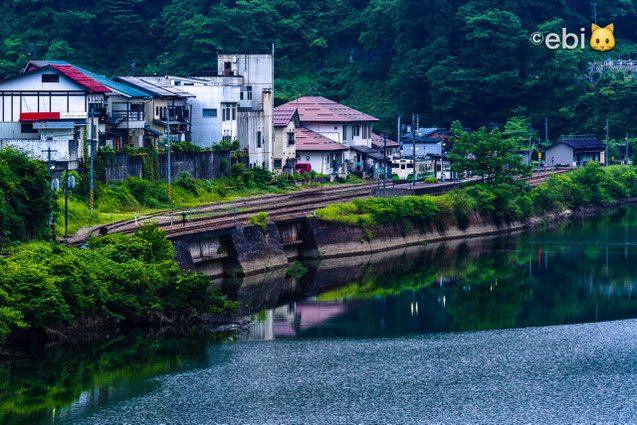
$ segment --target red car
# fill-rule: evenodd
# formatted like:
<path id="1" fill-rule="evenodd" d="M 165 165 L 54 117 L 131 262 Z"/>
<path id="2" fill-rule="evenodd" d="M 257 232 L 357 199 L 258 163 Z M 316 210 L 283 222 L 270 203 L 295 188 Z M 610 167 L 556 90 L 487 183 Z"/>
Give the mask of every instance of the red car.
<path id="1" fill-rule="evenodd" d="M 297 163 L 295 166 L 295 171 L 302 175 L 306 172 L 310 172 L 311 170 L 311 164 L 307 163 Z"/>

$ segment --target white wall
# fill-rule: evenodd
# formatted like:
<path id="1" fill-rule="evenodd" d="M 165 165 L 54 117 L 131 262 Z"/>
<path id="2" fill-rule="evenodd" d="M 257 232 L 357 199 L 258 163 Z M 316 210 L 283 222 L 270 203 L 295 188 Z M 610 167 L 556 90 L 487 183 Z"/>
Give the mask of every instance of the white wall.
<path id="1" fill-rule="evenodd" d="M 343 137 L 342 124 L 326 123 L 307 123 L 303 122 L 302 125 L 307 128 L 328 138 L 334 141 L 339 143 L 343 143 Z"/>

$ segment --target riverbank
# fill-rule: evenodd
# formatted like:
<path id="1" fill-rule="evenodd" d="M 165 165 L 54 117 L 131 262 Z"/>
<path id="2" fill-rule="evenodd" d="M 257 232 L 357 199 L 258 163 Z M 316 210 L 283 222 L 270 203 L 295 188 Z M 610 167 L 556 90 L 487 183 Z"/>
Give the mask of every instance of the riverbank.
<path id="1" fill-rule="evenodd" d="M 214 324 L 232 322 L 239 304 L 225 298 L 219 289 L 211 289 L 210 279 L 203 274 L 182 270 L 175 260 L 178 256 L 171 243 L 155 225 L 143 225 L 133 236 L 115 235 L 92 239 L 86 248 L 80 249 L 43 242 L 24 243 L 12 249 L 9 256 L 0 259 L 0 342 L 46 342 L 90 337 L 94 334 L 107 333 L 112 329 L 127 325 L 157 325 L 203 323 Z"/>
<path id="2" fill-rule="evenodd" d="M 309 235 L 316 250 L 307 251 L 306 256 L 326 258 L 374 253 L 404 247 L 435 242 L 503 234 L 527 230 L 549 223 L 555 223 L 574 217 L 585 217 L 610 209 L 637 202 L 637 175 L 631 168 L 621 166 L 602 168 L 596 163 L 590 163 L 586 167 L 564 174 L 550 177 L 546 182 L 534 188 L 518 183 L 496 186 L 481 185 L 457 190 L 438 197 L 424 196 L 414 196 L 399 198 L 356 200 L 346 204 L 335 204 L 316 211 L 316 218 L 308 219 Z"/>

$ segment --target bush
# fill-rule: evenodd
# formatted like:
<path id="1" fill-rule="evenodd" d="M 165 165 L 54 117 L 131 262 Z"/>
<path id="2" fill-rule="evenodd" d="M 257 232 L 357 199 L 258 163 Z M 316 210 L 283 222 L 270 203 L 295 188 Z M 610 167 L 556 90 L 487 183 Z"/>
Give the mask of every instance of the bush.
<path id="1" fill-rule="evenodd" d="M 438 179 L 435 177 L 428 177 L 424 179 L 424 183 L 438 183 Z"/>
<path id="2" fill-rule="evenodd" d="M 11 256 L 0 260 L 0 343 L 13 330 L 27 326 L 36 329 L 72 323 L 85 316 L 102 315 L 135 321 L 142 320 L 154 312 L 165 312 L 176 309 L 190 309 L 197 312 L 227 312 L 235 308 L 237 304 L 223 299 L 219 293 L 209 290 L 210 282 L 206 276 L 199 274 L 184 274 L 171 259 L 173 253 L 172 244 L 165 239 L 165 234 L 154 225 L 146 225 L 133 236 L 111 235 L 101 238 L 91 238 L 87 248 L 79 249 L 38 242 L 21 245 L 14 249 Z"/>
<path id="3" fill-rule="evenodd" d="M 253 225 L 258 226 L 262 229 L 263 232 L 266 232 L 268 223 L 269 223 L 269 217 L 267 213 L 263 212 L 259 212 L 255 215 L 250 217 L 249 220 Z"/>
<path id="4" fill-rule="evenodd" d="M 51 193 L 47 165 L 42 161 L 31 159 L 26 151 L 21 150 L 11 147 L 0 149 L 0 236 L 12 240 L 22 240 L 50 237 L 49 218 L 52 211 Z"/>

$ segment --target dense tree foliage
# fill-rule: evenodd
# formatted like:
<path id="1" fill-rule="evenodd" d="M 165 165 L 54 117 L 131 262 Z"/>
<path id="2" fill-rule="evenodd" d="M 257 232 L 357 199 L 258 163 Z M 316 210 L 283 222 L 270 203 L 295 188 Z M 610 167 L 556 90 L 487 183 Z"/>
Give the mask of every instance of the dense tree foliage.
<path id="1" fill-rule="evenodd" d="M 220 293 L 209 291 L 210 281 L 204 274 L 182 273 L 172 258 L 174 250 L 162 231 L 158 230 L 156 225 L 143 225 L 138 233 L 131 237 L 118 234 L 101 238 L 93 238 L 86 249 L 68 248 L 45 242 L 34 242 L 16 247 L 11 256 L 0 260 L 0 343 L 13 329 L 29 327 L 36 330 L 63 325 L 71 324 L 84 317 L 104 316 L 136 322 L 143 320 L 153 313 L 160 314 L 173 310 L 189 310 L 196 314 L 208 312 L 225 313 L 235 308 L 235 303 L 222 299 Z"/>
<path id="2" fill-rule="evenodd" d="M 204 68 L 216 67 L 216 52 L 269 52 L 274 42 L 276 51 L 276 102 L 316 92 L 383 118 L 375 130 L 395 130 L 395 111 L 420 113 L 422 126 L 448 126 L 456 119 L 473 128 L 497 122 L 502 127 L 509 117 L 525 118 L 537 129 L 548 116 L 551 141 L 563 133 L 601 133 L 609 116 L 611 138 L 618 138 L 637 126 L 637 87 L 632 77 L 609 72 L 591 76 L 587 63 L 607 58 L 606 52 L 552 50 L 530 44 L 528 37 L 534 31 L 559 31 L 563 27 L 577 34 L 581 26 L 589 30 L 593 17 L 593 1 L 535 0 L 525 2 L 506 0 L 238 0 L 63 0 L 15 0 L 0 3 L 0 74 L 18 73 L 30 58 L 64 59 L 109 75 L 130 74 L 134 61 L 138 73 L 195 73 Z M 597 7 L 599 24 L 615 23 L 617 46 L 611 57 L 637 55 L 637 7 L 633 1 L 611 0 Z"/>
<path id="3" fill-rule="evenodd" d="M 12 240 L 23 240 L 29 238 L 44 237 L 49 235 L 48 220 L 51 213 L 51 193 L 48 181 L 48 174 L 46 166 L 43 162 L 29 158 L 26 152 L 10 147 L 0 150 L 0 237 Z"/>
<path id="4" fill-rule="evenodd" d="M 484 126 L 474 132 L 465 132 L 457 121 L 452 127 L 454 134 L 454 143 L 449 158 L 453 163 L 452 168 L 462 179 L 468 172 L 475 176 L 482 176 L 482 181 L 495 185 L 503 183 L 513 183 L 513 176 L 527 176 L 531 174 L 530 166 L 522 163 L 521 156 L 514 152 L 516 145 L 514 138 L 503 138 L 498 129 L 488 132 Z"/>

